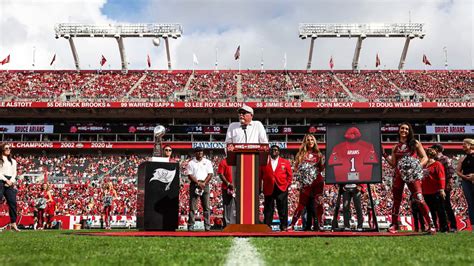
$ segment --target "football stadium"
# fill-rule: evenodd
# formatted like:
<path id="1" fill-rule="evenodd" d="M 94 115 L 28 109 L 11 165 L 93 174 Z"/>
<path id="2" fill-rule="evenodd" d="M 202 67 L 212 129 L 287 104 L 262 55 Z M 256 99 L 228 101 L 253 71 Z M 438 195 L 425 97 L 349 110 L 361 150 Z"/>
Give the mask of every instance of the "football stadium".
<path id="1" fill-rule="evenodd" d="M 370 1 L 298 2 L 232 1 L 227 5 L 213 1 L 138 1 L 134 3 L 116 0 L 45 2 L 23 0 L 0 3 L 0 198 L 0 260 L 5 265 L 120 264 L 143 265 L 344 265 L 348 264 L 379 265 L 474 265 L 472 225 L 474 214 L 474 79 L 472 64 L 472 3 L 468 1 L 410 1 L 375 3 Z M 447 21 L 456 22 L 470 38 L 458 35 Z M 184 21 L 180 23 L 143 23 L 157 20 L 162 21 Z M 388 20 L 380 14 L 390 10 L 394 12 Z M 268 9 L 268 15 L 254 11 Z M 468 23 L 457 18 L 466 15 Z"/>

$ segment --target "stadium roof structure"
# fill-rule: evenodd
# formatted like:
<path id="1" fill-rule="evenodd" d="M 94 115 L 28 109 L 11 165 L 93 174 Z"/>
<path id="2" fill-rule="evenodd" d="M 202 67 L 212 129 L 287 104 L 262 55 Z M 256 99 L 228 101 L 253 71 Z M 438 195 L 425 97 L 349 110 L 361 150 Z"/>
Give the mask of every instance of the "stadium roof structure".
<path id="1" fill-rule="evenodd" d="M 309 55 L 307 66 L 307 70 L 311 70 L 311 64 L 315 38 L 357 38 L 357 42 L 352 63 L 352 69 L 357 71 L 360 52 L 362 45 L 362 41 L 367 38 L 406 38 L 404 48 L 401 55 L 398 68 L 399 70 L 403 69 L 410 41 L 415 37 L 422 39 L 427 35 L 423 29 L 424 23 L 398 23 L 386 24 L 380 23 L 358 24 L 327 24 L 299 23 L 299 37 L 302 39 L 311 38 L 311 41 Z"/>
<path id="2" fill-rule="evenodd" d="M 115 38 L 117 41 L 121 58 L 122 70 L 127 72 L 127 63 L 123 38 L 154 38 L 153 42 L 155 46 L 159 46 L 159 38 L 163 38 L 165 41 L 168 64 L 168 69 L 171 70 L 171 62 L 169 48 L 169 38 L 177 39 L 182 36 L 183 30 L 182 25 L 174 23 L 175 24 L 121 24 L 111 25 L 113 24 L 103 25 L 82 24 L 74 23 L 62 23 L 55 26 L 55 39 L 62 38 L 68 39 L 75 62 L 76 69 L 80 71 L 80 63 L 78 54 L 74 43 L 73 38 L 77 37 L 88 38 Z"/>

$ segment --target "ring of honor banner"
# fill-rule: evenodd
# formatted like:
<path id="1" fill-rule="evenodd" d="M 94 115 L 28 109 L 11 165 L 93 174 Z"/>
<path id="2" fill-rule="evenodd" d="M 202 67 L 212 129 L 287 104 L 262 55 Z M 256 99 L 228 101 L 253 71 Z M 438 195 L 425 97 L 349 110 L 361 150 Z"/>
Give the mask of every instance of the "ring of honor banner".
<path id="1" fill-rule="evenodd" d="M 325 181 L 327 184 L 366 183 L 378 183 L 382 182 L 381 177 L 382 170 L 381 165 L 381 125 L 378 121 L 369 123 L 332 125 L 328 125 L 326 139 L 327 139 L 326 156 L 326 172 Z"/>
<path id="2" fill-rule="evenodd" d="M 180 184 L 179 177 L 179 163 L 157 162 L 152 162 L 148 161 L 139 165 L 138 170 L 138 184 L 137 207 L 137 226 L 139 230 L 156 230 L 173 231 L 178 228 L 179 198 L 179 188 Z"/>

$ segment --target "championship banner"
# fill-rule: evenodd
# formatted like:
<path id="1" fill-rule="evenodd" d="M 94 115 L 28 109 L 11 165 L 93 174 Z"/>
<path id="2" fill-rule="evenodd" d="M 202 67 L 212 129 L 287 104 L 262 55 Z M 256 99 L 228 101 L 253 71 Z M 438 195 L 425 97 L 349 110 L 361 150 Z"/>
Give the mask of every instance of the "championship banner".
<path id="1" fill-rule="evenodd" d="M 327 126 L 326 173 L 326 184 L 368 183 L 378 183 L 382 182 L 381 151 L 381 140 L 380 123 L 372 123 L 354 124 L 332 125 Z"/>
<path id="2" fill-rule="evenodd" d="M 35 141 L 31 142 L 11 142 L 12 148 L 19 149 L 153 149 L 153 143 L 149 142 L 119 142 L 115 143 L 111 142 L 42 142 Z"/>

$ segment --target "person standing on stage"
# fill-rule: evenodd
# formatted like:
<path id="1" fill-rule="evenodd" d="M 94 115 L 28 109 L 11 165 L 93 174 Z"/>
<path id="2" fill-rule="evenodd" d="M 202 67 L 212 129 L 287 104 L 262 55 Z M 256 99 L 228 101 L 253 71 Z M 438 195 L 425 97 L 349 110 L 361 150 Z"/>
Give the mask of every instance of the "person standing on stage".
<path id="1" fill-rule="evenodd" d="M 415 194 L 415 199 L 426 222 L 429 226 L 428 232 L 435 234 L 436 230 L 429 215 L 429 209 L 423 197 L 421 180 L 423 177 L 422 167 L 426 165 L 428 159 L 421 143 L 414 138 L 414 133 L 412 127 L 409 123 L 405 122 L 399 125 L 399 143 L 393 147 L 391 157 L 385 154 L 384 156 L 390 166 L 395 167 L 395 173 L 392 188 L 393 199 L 392 216 L 392 224 L 389 229 L 389 232 L 394 233 L 398 232 L 399 213 L 401 202 L 403 198 L 403 191 L 406 183 L 413 196 Z"/>
<path id="2" fill-rule="evenodd" d="M 295 158 L 295 164 L 294 168 L 296 173 L 295 176 L 300 185 L 299 203 L 293 215 L 289 230 L 294 230 L 294 226 L 301 215 L 311 196 L 314 196 L 315 213 L 317 218 L 317 223 L 314 224 L 313 230 L 319 230 L 322 225 L 323 207 L 323 200 L 322 196 L 324 187 L 324 181 L 321 173 L 324 169 L 324 158 L 317 145 L 315 137 L 311 134 L 306 134 Z"/>
<path id="3" fill-rule="evenodd" d="M 195 220 L 194 216 L 197 209 L 197 204 L 198 198 L 200 198 L 203 209 L 205 231 L 209 231 L 211 226 L 210 221 L 210 204 L 209 200 L 210 192 L 210 187 L 209 183 L 214 172 L 213 169 L 212 162 L 204 157 L 204 153 L 202 147 L 197 147 L 195 150 L 195 157 L 188 164 L 186 170 L 188 177 L 191 182 L 189 189 L 189 209 L 188 230 L 193 232 Z"/>
<path id="4" fill-rule="evenodd" d="M 438 161 L 435 160 L 437 156 L 437 150 L 430 148 L 426 152 L 428 157 L 428 161 L 426 167 L 424 171 L 424 177 L 422 183 L 422 187 L 423 195 L 429 207 L 431 215 L 432 220 L 435 225 L 439 231 L 444 232 L 448 231 L 446 212 L 444 208 L 444 201 L 446 197 L 445 190 L 445 173 L 443 165 Z"/>
<path id="5" fill-rule="evenodd" d="M 435 144 L 430 148 L 435 149 L 437 153 L 436 160 L 438 161 L 443 165 L 445 173 L 445 192 L 446 196 L 443 202 L 449 224 L 449 232 L 457 232 L 457 224 L 455 215 L 452 207 L 451 200 L 451 194 L 454 180 L 453 179 L 455 171 L 452 162 L 450 158 L 443 154 L 445 148 L 440 144 Z"/>
<path id="6" fill-rule="evenodd" d="M 463 140 L 463 151 L 467 154 L 463 158 L 459 160 L 456 171 L 456 173 L 462 180 L 462 186 L 463 190 L 468 206 L 468 210 L 470 222 L 472 227 L 474 224 L 474 139 L 467 138 Z"/>
<path id="7" fill-rule="evenodd" d="M 221 191 L 223 201 L 224 219 L 224 227 L 230 224 L 236 224 L 236 214 L 235 189 L 233 184 L 232 171 L 231 167 L 227 163 L 227 159 L 225 158 L 221 160 L 218 166 L 217 174 L 221 178 L 222 182 L 222 187 L 221 185 L 222 193 Z"/>
<path id="8" fill-rule="evenodd" d="M 8 206 L 10 219 L 10 227 L 12 231 L 20 231 L 17 226 L 16 222 L 17 218 L 17 200 L 16 198 L 18 190 L 15 187 L 16 183 L 17 171 L 17 162 L 12 158 L 11 153 L 11 146 L 3 142 L 0 146 L 1 155 L 0 158 L 0 198 L 5 197 Z"/>
<path id="9" fill-rule="evenodd" d="M 272 145 L 270 149 L 270 161 L 264 166 L 260 167 L 260 177 L 261 191 L 264 195 L 264 223 L 271 227 L 275 206 L 275 200 L 276 204 L 280 223 L 280 231 L 287 231 L 288 225 L 288 189 L 292 182 L 293 175 L 290 161 L 280 157 L 280 148 L 276 145 Z"/>
<path id="10" fill-rule="evenodd" d="M 103 213 L 105 224 L 105 229 L 110 231 L 111 227 L 111 218 L 113 206 L 113 200 L 117 198 L 117 194 L 115 188 L 114 190 L 113 185 L 111 181 L 104 183 L 103 194 L 103 204 L 104 208 L 103 209 Z"/>
<path id="11" fill-rule="evenodd" d="M 253 120 L 254 112 L 252 108 L 244 104 L 241 108 L 238 109 L 239 122 L 234 122 L 229 125 L 226 136 L 225 143 L 255 143 L 264 144 L 268 143 L 268 139 L 265 128 L 261 122 L 256 120 Z"/>

